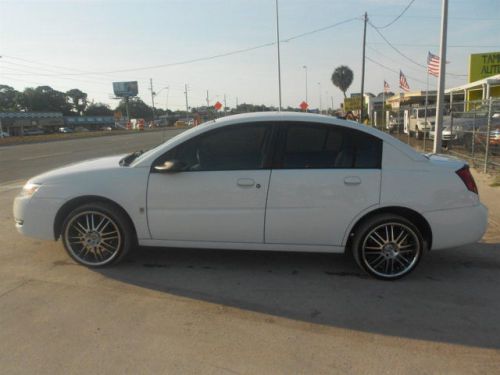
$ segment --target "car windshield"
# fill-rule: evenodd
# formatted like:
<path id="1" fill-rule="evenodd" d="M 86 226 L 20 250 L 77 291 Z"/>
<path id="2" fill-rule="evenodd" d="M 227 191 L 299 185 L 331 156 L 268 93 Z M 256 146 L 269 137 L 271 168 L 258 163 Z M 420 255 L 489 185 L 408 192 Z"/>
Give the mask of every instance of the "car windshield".
<path id="1" fill-rule="evenodd" d="M 436 114 L 436 109 L 434 108 L 428 108 L 427 110 L 427 117 L 435 116 Z M 426 113 L 425 108 L 423 109 L 419 109 L 418 112 L 418 117 L 420 118 L 424 118 L 426 115 Z"/>

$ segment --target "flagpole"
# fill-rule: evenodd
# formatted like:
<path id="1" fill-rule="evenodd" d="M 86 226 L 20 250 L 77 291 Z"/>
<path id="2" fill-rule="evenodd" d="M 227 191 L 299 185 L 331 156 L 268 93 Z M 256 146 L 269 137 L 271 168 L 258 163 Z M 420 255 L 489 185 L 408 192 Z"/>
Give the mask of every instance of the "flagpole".
<path id="1" fill-rule="evenodd" d="M 381 120 L 382 126 L 382 130 L 386 129 L 385 128 L 385 95 L 385 79 L 384 82 L 383 93 L 382 110 L 382 122 Z"/>
<path id="2" fill-rule="evenodd" d="M 428 101 L 429 81 L 429 73 L 427 68 L 426 81 L 426 87 L 425 106 L 425 115 L 423 140 L 423 144 L 424 154 L 426 150 L 426 135 L 427 119 Z"/>
<path id="3" fill-rule="evenodd" d="M 278 111 L 280 112 L 282 109 L 282 100 L 281 79 L 281 72 L 280 51 L 280 47 L 279 26 L 279 7 L 278 0 L 275 1 L 276 13 L 276 32 L 277 38 L 276 36 L 277 50 L 277 54 L 278 76 L 278 84 L 279 100 Z"/>
<path id="4" fill-rule="evenodd" d="M 446 58 L 447 38 L 448 5 L 448 0 L 442 0 L 442 8 L 441 31 L 440 54 L 440 59 L 439 76 L 436 109 L 435 133 L 434 138 L 433 153 L 440 153 L 442 148 L 442 127 L 443 115 L 445 83 Z"/>

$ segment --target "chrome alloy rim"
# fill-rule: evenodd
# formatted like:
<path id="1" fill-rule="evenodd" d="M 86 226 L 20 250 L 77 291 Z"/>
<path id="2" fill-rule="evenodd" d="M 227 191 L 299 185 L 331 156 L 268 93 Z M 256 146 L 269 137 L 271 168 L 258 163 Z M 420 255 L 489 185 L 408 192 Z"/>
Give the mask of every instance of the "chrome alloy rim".
<path id="1" fill-rule="evenodd" d="M 94 211 L 84 211 L 75 216 L 71 219 L 66 227 L 64 240 L 68 249 L 75 258 L 84 264 L 92 266 L 97 266 L 107 264 L 116 257 L 119 251 L 122 241 L 122 237 L 119 229 L 114 220 L 102 212 Z"/>
<path id="2" fill-rule="evenodd" d="M 408 272 L 415 264 L 418 260 L 421 250 L 419 238 L 415 232 L 407 226 L 400 223 L 393 222 L 380 225 L 371 230 L 365 238 L 362 245 L 362 257 L 365 264 L 372 273 L 385 278 L 391 278 L 400 276 Z"/>

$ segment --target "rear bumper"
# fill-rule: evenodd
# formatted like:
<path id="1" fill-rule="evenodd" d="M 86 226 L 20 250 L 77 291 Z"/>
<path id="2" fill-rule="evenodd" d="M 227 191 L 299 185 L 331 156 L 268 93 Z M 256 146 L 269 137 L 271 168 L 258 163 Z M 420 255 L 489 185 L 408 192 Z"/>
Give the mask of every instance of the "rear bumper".
<path id="1" fill-rule="evenodd" d="M 486 231 L 488 219 L 488 209 L 481 203 L 476 206 L 459 208 L 455 209 L 443 210 L 428 212 L 424 214 L 432 229 L 433 233 L 432 249 L 435 250 L 460 246 L 474 243 L 480 240 Z"/>

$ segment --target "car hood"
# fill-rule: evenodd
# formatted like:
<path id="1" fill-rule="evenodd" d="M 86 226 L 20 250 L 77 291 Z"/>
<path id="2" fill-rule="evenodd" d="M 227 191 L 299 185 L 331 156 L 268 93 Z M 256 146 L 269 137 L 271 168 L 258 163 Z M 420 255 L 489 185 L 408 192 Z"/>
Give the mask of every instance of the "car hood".
<path id="1" fill-rule="evenodd" d="M 67 165 L 44 173 L 36 176 L 30 179 L 28 182 L 42 184 L 50 181 L 50 182 L 69 177 L 77 174 L 122 168 L 119 163 L 121 159 L 126 155 L 124 154 L 99 158 L 73 163 Z"/>

